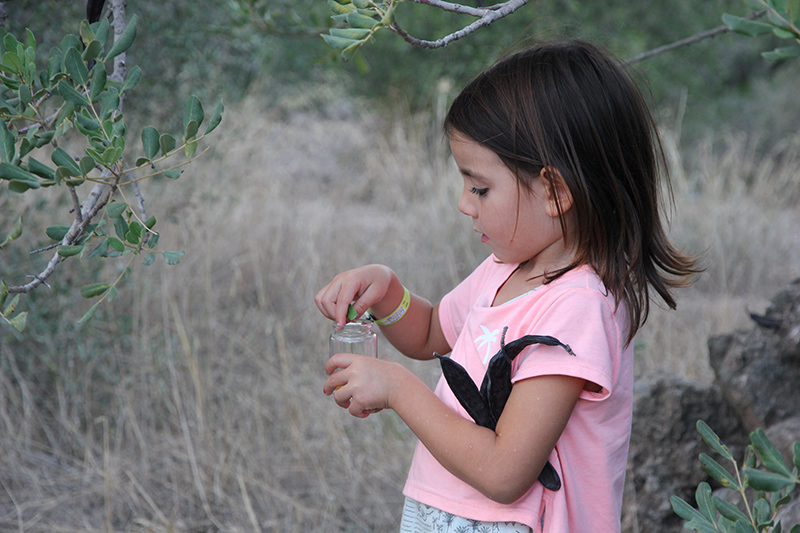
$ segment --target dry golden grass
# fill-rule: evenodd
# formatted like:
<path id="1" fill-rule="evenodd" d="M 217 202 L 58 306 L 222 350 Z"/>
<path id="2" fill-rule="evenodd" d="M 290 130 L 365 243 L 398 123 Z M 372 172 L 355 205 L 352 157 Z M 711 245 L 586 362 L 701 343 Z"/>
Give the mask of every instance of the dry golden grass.
<path id="1" fill-rule="evenodd" d="M 399 518 L 402 487 L 415 438 L 391 411 L 355 420 L 321 393 L 330 324 L 316 311 L 312 296 L 335 272 L 369 262 L 389 263 L 411 289 L 436 301 L 486 256 L 469 223 L 455 208 L 460 184 L 435 126 L 441 117 L 381 117 L 362 115 L 336 120 L 298 113 L 280 120 L 253 100 L 227 113 L 214 155 L 197 162 L 177 184 L 148 184 L 149 210 L 158 215 L 162 249 L 187 250 L 179 266 L 137 268 L 116 300 L 104 308 L 81 334 L 65 334 L 81 312 L 72 310 L 52 332 L 57 338 L 7 342 L 0 346 L 0 531 L 121 531 L 144 532 L 233 531 L 395 531 Z M 692 150 L 691 161 L 682 161 L 670 136 L 667 145 L 675 179 L 676 211 L 672 228 L 676 242 L 704 255 L 707 271 L 693 288 L 681 292 L 677 313 L 657 309 L 637 340 L 637 372 L 668 371 L 704 380 L 711 379 L 704 342 L 709 334 L 747 325 L 746 307 L 759 311 L 772 294 L 800 272 L 797 149 L 787 146 L 761 158 L 745 137 L 719 138 Z M 408 363 L 431 385 L 439 374 L 436 363 Z M 381 356 L 399 360 L 399 355 L 382 342 Z"/>

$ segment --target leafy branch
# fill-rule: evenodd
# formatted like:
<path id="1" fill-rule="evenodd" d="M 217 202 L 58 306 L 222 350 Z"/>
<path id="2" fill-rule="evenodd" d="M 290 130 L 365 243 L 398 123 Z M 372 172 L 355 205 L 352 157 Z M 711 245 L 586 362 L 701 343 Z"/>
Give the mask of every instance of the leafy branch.
<path id="1" fill-rule="evenodd" d="M 440 48 L 474 33 L 475 31 L 511 14 L 526 4 L 529 0 L 510 0 L 488 7 L 472 7 L 440 0 L 410 0 L 416 3 L 438 8 L 445 11 L 477 17 L 477 20 L 442 38 L 433 41 L 418 38 L 411 35 L 395 20 L 395 11 L 403 0 L 328 0 L 328 5 L 334 14 L 332 20 L 346 27 L 332 27 L 327 34 L 322 34 L 323 39 L 332 47 L 342 50 L 341 55 L 345 60 L 349 59 L 381 29 L 385 28 L 397 34 L 412 45 L 424 48 Z"/>
<path id="2" fill-rule="evenodd" d="M 153 264 L 156 253 L 163 253 L 168 264 L 176 264 L 184 252 L 160 252 L 156 250 L 159 234 L 152 229 L 157 219 L 148 216 L 138 182 L 156 176 L 178 179 L 185 166 L 204 153 L 196 154 L 199 143 L 221 123 L 223 107 L 220 101 L 201 134 L 200 128 L 206 117 L 200 100 L 192 95 L 185 101 L 182 132 L 177 135 L 162 133 L 152 126 L 144 128 L 141 135 L 141 156 L 130 166 L 124 154 L 129 151 L 128 130 L 122 111 L 124 96 L 138 84 L 143 72 L 137 65 L 127 70 L 125 55 L 136 37 L 136 15 L 126 24 L 123 0 L 111 0 L 112 23 L 108 18 L 93 23 L 83 20 L 78 35 L 68 35 L 48 53 L 44 70 L 36 70 L 37 49 L 35 36 L 28 29 L 23 43 L 9 33 L 4 34 L 0 43 L 0 180 L 8 181 L 8 191 L 19 194 L 51 187 L 63 187 L 71 200 L 71 222 L 67 225 L 49 226 L 45 233 L 52 243 L 31 252 L 55 251 L 42 271 L 29 277 L 32 281 L 11 285 L 0 278 L 0 306 L 13 294 L 2 314 L 3 321 L 20 331 L 25 327 L 26 313 L 15 313 L 20 295 L 46 284 L 61 263 L 72 257 L 111 258 L 133 254 L 123 272 L 128 271 L 134 257 L 146 251 L 144 266 Z M 102 296 L 101 301 L 113 299 L 122 275 L 112 283 L 95 283 L 81 288 L 81 295 L 87 298 Z M 23 234 L 23 219 L 19 216 L 10 231 L 0 242 L 0 251 Z M 45 147 L 52 163 L 44 163 L 32 155 Z M 81 145 L 83 154 L 76 156 L 59 145 L 68 139 L 64 146 Z M 178 163 L 164 163 L 182 152 L 186 160 Z M 80 321 L 85 322 L 94 312 L 96 305 Z M 124 193 L 127 187 L 133 192 L 130 198 Z"/>
<path id="3" fill-rule="evenodd" d="M 741 469 L 728 448 L 705 422 L 697 421 L 697 430 L 703 440 L 713 451 L 732 463 L 732 473 L 708 455 L 700 454 L 699 458 L 703 469 L 723 486 L 738 493 L 742 503 L 738 506 L 713 494 L 710 485 L 704 482 L 699 484 L 695 493 L 696 508 L 677 496 L 670 497 L 673 511 L 686 521 L 684 528 L 704 533 L 781 533 L 783 526 L 778 516 L 779 509 L 792 499 L 792 493 L 799 482 L 798 473 L 800 466 L 800 443 L 795 442 L 793 446 L 793 464 L 790 469 L 779 452 L 761 429 L 752 432 Z M 792 526 L 791 533 L 800 533 L 800 524 Z"/>

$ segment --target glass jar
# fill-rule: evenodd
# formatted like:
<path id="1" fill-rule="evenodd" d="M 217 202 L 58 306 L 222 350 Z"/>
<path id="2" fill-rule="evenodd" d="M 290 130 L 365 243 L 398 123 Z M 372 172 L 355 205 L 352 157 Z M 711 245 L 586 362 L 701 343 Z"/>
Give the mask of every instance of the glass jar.
<path id="1" fill-rule="evenodd" d="M 358 320 L 342 325 L 334 322 L 333 331 L 330 336 L 329 347 L 331 356 L 337 353 L 351 353 L 364 355 L 373 357 L 377 357 L 377 337 L 376 333 L 372 331 L 373 322 L 365 320 Z"/>

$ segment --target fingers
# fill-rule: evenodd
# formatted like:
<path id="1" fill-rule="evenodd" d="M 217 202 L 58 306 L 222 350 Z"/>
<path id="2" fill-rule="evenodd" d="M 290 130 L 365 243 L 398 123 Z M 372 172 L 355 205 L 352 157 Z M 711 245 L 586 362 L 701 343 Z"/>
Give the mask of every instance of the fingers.
<path id="1" fill-rule="evenodd" d="M 386 293 L 393 274 L 391 270 L 381 265 L 369 265 L 344 272 L 338 275 L 315 295 L 315 303 L 324 316 L 341 324 L 345 324 L 348 307 L 352 303 L 359 316 L 366 312 L 371 306 L 382 300 Z"/>

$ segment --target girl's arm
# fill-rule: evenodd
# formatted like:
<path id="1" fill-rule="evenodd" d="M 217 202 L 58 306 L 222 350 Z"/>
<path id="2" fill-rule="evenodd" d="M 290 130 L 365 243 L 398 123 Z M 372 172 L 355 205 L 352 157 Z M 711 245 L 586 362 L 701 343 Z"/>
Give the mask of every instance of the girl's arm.
<path id="1" fill-rule="evenodd" d="M 316 294 L 315 301 L 320 311 L 329 318 L 341 324 L 345 323 L 348 305 L 352 302 L 359 316 L 368 310 L 377 318 L 382 319 L 393 313 L 403 299 L 404 287 L 395 273 L 384 265 L 369 265 L 344 272 L 338 275 L 327 285 Z M 383 334 L 395 348 L 406 356 L 417 359 L 432 359 L 434 351 L 442 354 L 449 353 L 450 348 L 442 332 L 438 316 L 438 304 L 434 306 L 424 298 L 411 294 L 410 305 L 402 318 L 393 324 L 380 328 Z"/>
<path id="2" fill-rule="evenodd" d="M 356 416 L 363 417 L 375 409 L 393 408 L 437 460 L 451 473 L 488 497 L 501 503 L 511 503 L 520 497 L 533 485 L 568 421 L 585 384 L 585 380 L 564 376 L 546 376 L 526 379 L 515 383 L 495 432 L 460 416 L 443 403 L 421 380 L 399 364 L 340 353 L 329 360 L 327 370 L 331 374 L 324 386 L 324 393 L 334 395 L 336 402 Z"/>

